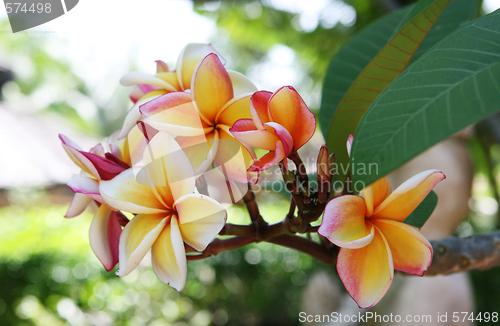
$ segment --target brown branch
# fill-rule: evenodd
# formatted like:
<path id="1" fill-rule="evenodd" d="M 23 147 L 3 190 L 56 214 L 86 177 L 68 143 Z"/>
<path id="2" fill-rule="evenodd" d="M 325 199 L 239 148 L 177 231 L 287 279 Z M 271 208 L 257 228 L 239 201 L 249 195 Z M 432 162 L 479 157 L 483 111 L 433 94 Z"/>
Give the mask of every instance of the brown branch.
<path id="1" fill-rule="evenodd" d="M 294 249 L 307 254 L 316 259 L 324 263 L 324 264 L 331 265 L 335 263 L 337 258 L 338 247 L 333 248 L 332 251 L 329 251 L 317 243 L 311 240 L 302 237 L 291 235 L 281 235 L 270 239 L 269 238 L 268 242 Z"/>
<path id="2" fill-rule="evenodd" d="M 244 196 L 243 199 L 249 213 L 251 220 L 258 225 L 261 224 L 267 224 L 263 219 L 259 212 L 258 206 L 255 199 L 256 197 L 254 192 L 249 183 L 247 192 Z"/>
<path id="3" fill-rule="evenodd" d="M 216 239 L 211 243 L 207 247 L 204 251 L 199 254 L 193 255 L 187 255 L 187 260 L 198 260 L 217 255 L 221 252 L 229 250 L 238 248 L 254 242 L 253 238 L 244 237 L 240 237 L 236 236 L 238 237 L 234 237 L 226 239 Z M 190 247 L 185 251 L 191 252 L 196 251 Z"/>
<path id="4" fill-rule="evenodd" d="M 487 234 L 481 234 L 470 237 L 464 238 L 451 237 L 446 239 L 431 242 L 434 250 L 434 257 L 431 265 L 425 273 L 426 276 L 441 274 L 448 274 L 473 270 L 483 270 L 498 266 L 500 266 L 500 231 Z"/>

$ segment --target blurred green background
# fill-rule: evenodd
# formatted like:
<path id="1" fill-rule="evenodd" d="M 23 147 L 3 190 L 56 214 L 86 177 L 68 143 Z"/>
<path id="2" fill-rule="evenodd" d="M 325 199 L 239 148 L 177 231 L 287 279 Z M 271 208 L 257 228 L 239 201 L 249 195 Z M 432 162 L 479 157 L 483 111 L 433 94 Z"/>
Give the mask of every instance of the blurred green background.
<path id="1" fill-rule="evenodd" d="M 304 287 L 313 273 L 323 270 L 335 277 L 334 267 L 322 265 L 306 255 L 274 245 L 263 243 L 223 253 L 216 257 L 188 263 L 188 281 L 185 289 L 181 294 L 159 282 L 147 261 L 128 276 L 120 279 L 105 271 L 93 254 L 88 243 L 88 230 L 92 215 L 90 211 L 74 219 L 63 219 L 72 193 L 63 183 L 70 175 L 54 177 L 42 170 L 42 178 L 12 184 L 8 176 L 19 179 L 15 173 L 30 174 L 25 170 L 10 172 L 2 167 L 0 174 L 0 325 L 282 325 L 298 325 Z M 348 38 L 377 18 L 412 1 L 380 0 L 343 0 L 305 1 L 185 1 L 193 17 L 199 17 L 213 26 L 213 33 L 203 40 L 183 39 L 184 43 L 209 40 L 228 61 L 228 67 L 246 74 L 260 87 L 273 91 L 282 85 L 292 84 L 316 113 L 319 107 L 323 75 L 331 58 Z M 57 146 L 56 129 L 64 127 L 69 136 L 90 144 L 118 129 L 131 106 L 127 89 L 118 84 L 118 78 L 128 71 L 142 69 L 143 58 L 139 49 L 108 60 L 119 60 L 121 65 L 94 72 L 95 79 L 82 66 L 92 66 L 93 61 L 81 62 L 73 52 L 71 40 L 44 28 L 13 34 L 4 15 L 0 17 L 0 67 L 11 70 L 14 79 L 3 84 L 0 114 L 8 114 L 21 129 L 27 119 L 53 132 L 50 136 Z M 500 171 L 500 147 L 494 135 L 483 132 L 473 138 L 470 145 L 476 173 L 470 217 L 457 228 L 457 235 L 466 236 L 495 229 L 497 225 L 498 201 L 496 182 Z M 500 268 L 471 273 L 476 294 L 476 311 L 496 311 L 500 305 Z M 23 147 L 24 140 L 17 139 L 16 153 L 2 153 L 2 157 L 27 157 L 40 166 L 55 151 L 59 151 L 58 160 L 65 160 L 71 173 L 78 173 L 59 147 L 39 148 L 35 151 Z M 263 199 L 261 214 L 271 222 L 281 221 L 287 211 L 287 200 L 278 196 Z M 230 223 L 248 223 L 249 219 L 244 207 L 234 206 L 230 208 Z M 155 31 L 168 46 L 169 35 L 183 33 L 159 28 Z M 148 54 L 174 64 L 176 56 L 163 57 L 163 53 Z M 5 145 L 14 141 L 4 129 L 1 142 Z M 482 13 L 492 10 L 495 3 L 490 1 L 483 4 Z M 154 72 L 154 63 L 149 59 L 147 72 Z M 164 12 L 166 19 L 176 12 Z M 104 58 L 108 53 L 97 50 Z"/>

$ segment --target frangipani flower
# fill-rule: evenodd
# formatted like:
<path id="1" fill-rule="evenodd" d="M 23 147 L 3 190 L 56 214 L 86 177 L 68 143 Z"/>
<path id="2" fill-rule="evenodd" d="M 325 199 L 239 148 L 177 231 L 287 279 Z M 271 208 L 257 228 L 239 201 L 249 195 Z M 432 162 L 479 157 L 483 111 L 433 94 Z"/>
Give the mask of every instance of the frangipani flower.
<path id="1" fill-rule="evenodd" d="M 204 250 L 225 224 L 226 212 L 220 204 L 209 197 L 193 193 L 195 186 L 194 170 L 187 156 L 171 135 L 165 132 L 160 132 L 152 139 L 144 153 L 144 166 L 136 177 L 132 168 L 127 170 L 111 180 L 100 182 L 101 194 L 108 204 L 117 209 L 137 214 L 125 227 L 120 238 L 119 251 L 119 265 L 118 276 L 124 276 L 130 273 L 142 260 L 150 248 L 152 248 L 152 259 L 154 271 L 161 281 L 181 291 L 185 285 L 187 264 L 184 243 L 200 251 Z"/>
<path id="2" fill-rule="evenodd" d="M 431 263 L 433 252 L 431 244 L 421 235 L 417 228 L 404 223 L 404 221 L 422 201 L 437 183 L 445 179 L 445 175 L 437 170 L 429 170 L 418 174 L 408 180 L 391 193 L 391 189 L 388 180 L 384 177 L 362 190 L 363 197 L 354 195 L 345 195 L 337 197 L 329 201 L 324 211 L 323 220 L 318 233 L 328 239 L 341 248 L 338 256 L 337 267 L 338 274 L 351 297 L 356 301 L 360 308 L 368 308 L 374 306 L 384 295 L 392 282 L 395 269 L 411 274 L 422 276 Z"/>
<path id="3" fill-rule="evenodd" d="M 257 161 L 250 167 L 249 171 L 260 171 L 265 170 L 277 164 L 282 161 L 287 166 L 286 158 L 292 151 L 296 151 L 300 148 L 313 136 L 316 126 L 315 118 L 301 97 L 293 87 L 289 86 L 285 86 L 274 93 L 263 91 L 256 92 L 251 99 L 251 113 L 252 119 L 243 119 L 236 122 L 230 130 L 236 138 L 245 145 L 270 151 Z"/>
<path id="4" fill-rule="evenodd" d="M 93 200 L 97 201 L 100 205 L 92 221 L 89 231 L 89 238 L 91 247 L 94 252 L 107 271 L 111 271 L 118 262 L 118 242 L 122 229 L 119 221 L 121 217 L 121 213 L 113 210 L 107 206 L 99 192 L 99 181 L 111 179 L 123 171 L 129 166 L 123 162 L 121 162 L 111 154 L 114 160 L 105 157 L 104 148 L 99 144 L 93 148 L 88 152 L 83 151 L 79 146 L 64 135 L 59 135 L 65 150 L 74 163 L 82 169 L 81 175 L 73 178 L 68 181 L 68 186 L 76 193 L 65 216 L 68 217 L 74 217 L 82 213 L 85 209 Z"/>
<path id="5" fill-rule="evenodd" d="M 127 132 L 134 126 L 136 122 L 142 118 L 139 110 L 139 106 L 154 98 L 170 92 L 186 91 L 191 88 L 192 77 L 195 70 L 200 61 L 209 54 L 212 53 L 217 54 L 223 65 L 225 61 L 216 51 L 211 44 L 202 44 L 192 43 L 185 46 L 178 58 L 175 71 L 169 71 L 167 64 L 160 60 L 156 61 L 157 65 L 157 73 L 154 75 L 138 72 L 132 72 L 127 74 L 121 78 L 120 83 L 124 86 L 134 86 L 130 93 L 130 97 L 135 104 L 125 119 L 123 127 L 118 138 L 124 138 Z M 246 77 L 239 73 L 234 71 L 228 70 L 227 72 L 233 85 L 236 94 L 241 94 L 255 87 Z"/>
<path id="6" fill-rule="evenodd" d="M 256 173 L 247 174 L 247 170 L 253 160 L 254 155 L 253 150 L 249 151 L 234 139 L 229 129 L 237 120 L 251 117 L 250 110 L 250 95 L 256 90 L 254 86 L 246 88 L 248 94 L 235 97 L 235 86 L 219 58 L 216 54 L 210 53 L 200 62 L 193 75 L 191 83 L 191 92 L 174 92 L 163 95 L 140 106 L 140 110 L 147 123 L 158 130 L 167 131 L 178 136 L 176 139 L 191 159 L 195 167 L 197 175 L 206 171 L 213 162 L 222 169 L 224 174 L 230 179 L 241 183 L 256 182 Z"/>
<path id="7" fill-rule="evenodd" d="M 111 179 L 130 167 L 132 163 L 138 161 L 138 153 L 142 154 L 148 142 L 140 128 L 136 126 L 130 132 L 127 138 L 120 141 L 116 140 L 117 133 L 110 136 L 108 143 L 110 152 L 106 152 L 103 146 L 99 144 L 86 153 L 79 146 L 64 135 L 60 135 L 63 147 L 75 164 L 83 170 L 80 175 L 69 180 L 67 185 L 76 193 L 65 216 L 74 217 L 82 213 L 94 199 L 100 205 L 92 221 L 89 231 L 89 236 L 91 248 L 106 270 L 110 271 L 118 262 L 118 250 L 119 238 L 122 231 L 120 220 L 126 219 L 122 214 L 109 206 L 102 197 L 99 190 L 99 182 Z M 155 131 L 150 127 L 141 126 L 153 136 Z"/>

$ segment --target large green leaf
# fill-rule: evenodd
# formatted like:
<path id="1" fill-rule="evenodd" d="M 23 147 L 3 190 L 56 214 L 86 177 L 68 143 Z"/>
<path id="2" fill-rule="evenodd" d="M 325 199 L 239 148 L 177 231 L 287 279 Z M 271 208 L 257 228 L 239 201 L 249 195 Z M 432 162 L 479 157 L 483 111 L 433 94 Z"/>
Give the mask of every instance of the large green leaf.
<path id="1" fill-rule="evenodd" d="M 404 223 L 420 228 L 422 227 L 431 215 L 434 210 L 436 206 L 438 201 L 438 197 L 434 191 L 431 191 L 414 211 L 405 219 Z"/>
<path id="2" fill-rule="evenodd" d="M 378 168 L 378 175 L 353 175 L 353 178 L 369 184 L 381 176 L 386 174 L 433 145 L 465 127 L 482 119 L 500 110 L 500 10 L 468 23 L 438 43 L 413 64 L 376 99 L 359 124 L 354 141 L 351 159 L 357 164 L 376 164 Z"/>
<path id="3" fill-rule="evenodd" d="M 328 129 L 326 140 L 329 151 L 336 154 L 337 163 L 345 167 L 349 159 L 345 146 L 345 142 L 349 134 L 354 134 L 360 120 L 370 105 L 388 85 L 404 71 L 418 47 L 450 0 L 437 0 L 412 19 L 388 42 L 361 72 L 344 96 L 337 109 Z"/>
<path id="4" fill-rule="evenodd" d="M 392 37 L 398 24 L 413 6 L 410 6 L 384 16 L 379 19 L 348 40 L 336 54 L 331 61 L 326 73 L 323 87 L 321 104 L 319 114 L 319 119 L 320 127 L 324 137 L 326 138 L 328 127 L 337 107 L 345 94 L 353 82 L 363 69 Z"/>

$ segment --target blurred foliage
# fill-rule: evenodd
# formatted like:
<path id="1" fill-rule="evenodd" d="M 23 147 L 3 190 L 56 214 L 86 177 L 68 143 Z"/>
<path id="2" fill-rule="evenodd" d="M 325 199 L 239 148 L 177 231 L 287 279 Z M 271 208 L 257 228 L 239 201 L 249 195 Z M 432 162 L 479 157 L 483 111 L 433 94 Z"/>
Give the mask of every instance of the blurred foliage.
<path id="1" fill-rule="evenodd" d="M 103 102 L 96 99 L 95 90 L 90 89 L 84 80 L 75 74 L 69 59 L 64 56 L 67 51 L 64 41 L 56 37 L 51 33 L 32 34 L 27 32 L 12 33 L 2 33 L 0 40 L 0 64 L 11 70 L 14 78 L 13 82 L 7 83 L 3 90 L 5 102 L 12 108 L 34 113 L 45 114 L 61 117 L 74 128 L 103 135 L 108 135 L 120 128 L 125 114 L 130 105 L 126 90 L 117 84 L 116 91 Z M 0 23 L 0 31 L 10 30 L 9 22 L 3 19 Z"/>
<path id="2" fill-rule="evenodd" d="M 228 33 L 231 44 L 227 45 L 234 69 L 246 72 L 250 66 L 260 61 L 274 44 L 282 44 L 294 50 L 300 59 L 299 63 L 313 81 L 313 85 L 305 88 L 310 91 L 321 83 L 325 72 L 332 57 L 347 39 L 368 24 L 385 13 L 387 9 L 377 1 L 351 0 L 344 3 L 353 7 L 356 11 L 355 23 L 351 26 L 346 26 L 339 22 L 333 26 L 329 26 L 320 19 L 317 27 L 311 31 L 304 31 L 299 24 L 300 14 L 278 9 L 272 1 L 199 1 L 195 6 L 195 11 L 215 20 L 218 26 Z M 217 46 L 220 40 L 214 38 L 213 43 Z M 311 107 L 316 110 L 319 107 Z M 332 4 L 338 1 L 331 1 Z"/>
<path id="3" fill-rule="evenodd" d="M 264 243 L 222 253 L 216 257 L 188 263 L 188 281 L 184 290 L 180 293 L 159 281 L 154 274 L 148 258 L 131 274 L 119 279 L 112 272 L 106 272 L 91 251 L 88 241 L 88 229 L 92 215 L 88 213 L 73 219 L 63 219 L 65 206 L 43 206 L 41 197 L 34 208 L 16 205 L 0 209 L 0 296 L 0 319 L 3 325 L 178 325 L 298 325 L 298 315 L 301 305 L 301 290 L 313 270 L 323 267 L 309 256 L 281 247 Z M 277 220 L 287 211 L 279 200 L 263 208 L 263 213 Z M 249 218 L 243 207 L 236 206 L 230 209 L 231 221 L 243 223 Z"/>

